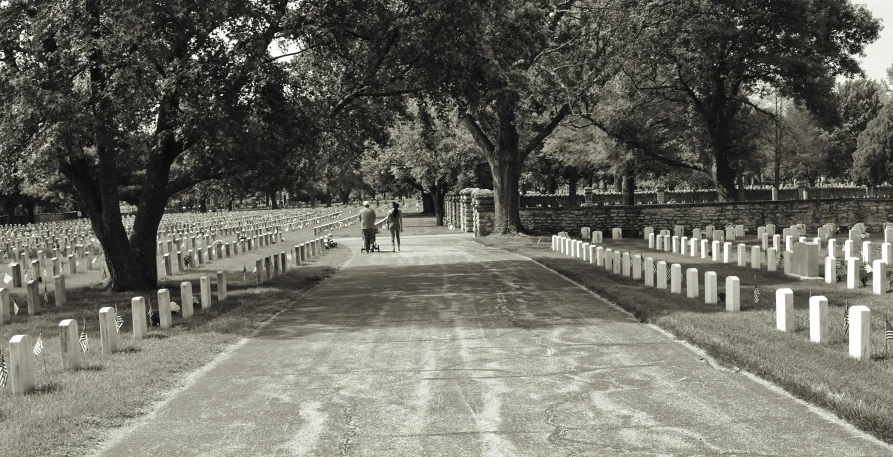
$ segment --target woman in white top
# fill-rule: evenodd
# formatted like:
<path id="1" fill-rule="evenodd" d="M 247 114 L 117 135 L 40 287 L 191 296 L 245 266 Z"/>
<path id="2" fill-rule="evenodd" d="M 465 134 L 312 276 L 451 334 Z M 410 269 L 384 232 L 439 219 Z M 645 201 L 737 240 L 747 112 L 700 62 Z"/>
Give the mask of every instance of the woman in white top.
<path id="1" fill-rule="evenodd" d="M 392 251 L 395 252 L 400 250 L 400 232 L 402 232 L 402 213 L 399 209 L 399 204 L 395 202 L 392 203 L 392 208 L 389 212 L 387 218 L 387 227 L 391 234 L 392 246 Z M 394 243 L 396 238 L 396 244 Z"/>

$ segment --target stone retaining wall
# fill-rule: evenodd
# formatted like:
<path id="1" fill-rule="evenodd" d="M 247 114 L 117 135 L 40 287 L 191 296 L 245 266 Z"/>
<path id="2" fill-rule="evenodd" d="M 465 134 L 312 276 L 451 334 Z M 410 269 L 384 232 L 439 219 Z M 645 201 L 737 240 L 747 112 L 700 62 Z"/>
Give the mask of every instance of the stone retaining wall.
<path id="1" fill-rule="evenodd" d="M 807 200 L 651 205 L 623 206 L 603 206 L 572 208 L 535 208 L 521 209 L 520 216 L 525 228 L 534 233 L 552 234 L 564 231 L 579 233 L 581 227 L 586 226 L 609 233 L 612 228 L 621 227 L 625 234 L 638 234 L 645 226 L 657 229 L 672 229 L 676 225 L 684 225 L 688 231 L 695 227 L 703 227 L 707 225 L 724 226 L 728 224 L 742 224 L 753 233 L 755 227 L 771 223 L 781 226 L 804 224 L 811 233 L 824 224 L 831 223 L 847 227 L 859 222 L 865 223 L 869 231 L 875 233 L 881 232 L 884 222 L 893 221 L 893 199 L 856 199 L 852 200 Z"/>

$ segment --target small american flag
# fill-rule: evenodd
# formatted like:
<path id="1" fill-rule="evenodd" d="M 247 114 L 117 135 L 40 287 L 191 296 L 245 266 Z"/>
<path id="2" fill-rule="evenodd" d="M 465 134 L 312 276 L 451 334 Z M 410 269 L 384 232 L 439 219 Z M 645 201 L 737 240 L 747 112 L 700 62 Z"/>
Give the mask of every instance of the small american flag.
<path id="1" fill-rule="evenodd" d="M 152 307 L 151 302 L 149 302 L 148 312 L 147 312 L 150 324 L 151 327 L 151 320 L 155 313 Z"/>
<path id="2" fill-rule="evenodd" d="M 885 339 L 888 340 L 893 340 L 893 325 L 891 325 L 890 321 L 886 319 L 885 320 Z"/>
<path id="3" fill-rule="evenodd" d="M 837 260 L 836 263 L 836 267 L 837 281 L 839 282 L 842 278 L 846 276 L 847 272 L 847 270 L 846 263 L 842 260 Z"/>
<path id="4" fill-rule="evenodd" d="M 39 356 L 43 351 L 44 347 L 44 344 L 42 338 L 42 334 L 39 334 L 37 341 L 34 347 L 33 352 L 35 356 Z"/>
<path id="5" fill-rule="evenodd" d="M 118 315 L 118 311 L 117 306 L 115 306 L 116 314 L 115 323 L 116 333 L 120 333 L 120 329 L 123 325 L 124 323 L 123 319 L 119 313 Z"/>
<path id="6" fill-rule="evenodd" d="M 6 364 L 5 360 L 3 356 L 2 350 L 0 350 L 0 387 L 6 386 L 8 378 L 8 368 Z"/>
<path id="7" fill-rule="evenodd" d="M 671 270 L 670 265 L 668 265 L 666 271 L 665 275 L 666 277 L 666 282 L 669 284 L 671 281 Z"/>
<path id="8" fill-rule="evenodd" d="M 844 312 L 844 331 L 845 335 L 848 335 L 849 327 L 849 306 L 847 301 Z"/>
<path id="9" fill-rule="evenodd" d="M 89 343 L 88 336 L 86 330 L 86 321 L 85 319 L 84 327 L 81 332 L 79 338 L 79 342 L 81 349 L 83 353 L 87 353 L 89 350 Z"/>
<path id="10" fill-rule="evenodd" d="M 760 296 L 761 292 L 759 288 L 756 284 L 754 284 L 753 295 L 753 300 L 755 305 L 760 303 Z"/>

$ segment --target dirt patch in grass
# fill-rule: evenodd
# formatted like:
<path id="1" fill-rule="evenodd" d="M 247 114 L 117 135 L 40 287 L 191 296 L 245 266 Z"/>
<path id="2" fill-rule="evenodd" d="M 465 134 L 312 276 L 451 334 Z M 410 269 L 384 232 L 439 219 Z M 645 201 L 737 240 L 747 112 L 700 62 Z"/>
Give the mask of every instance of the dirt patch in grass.
<path id="1" fill-rule="evenodd" d="M 647 249 L 647 243 L 640 240 L 607 241 L 604 246 L 683 265 L 683 295 L 645 286 L 643 281 L 616 275 L 601 267 L 551 251 L 551 237 L 478 237 L 479 243 L 529 257 L 571 279 L 632 313 L 643 322 L 650 322 L 701 348 L 724 365 L 744 369 L 777 384 L 798 397 L 827 409 L 860 428 L 889 443 L 893 443 L 893 389 L 889 388 L 893 374 L 893 357 L 885 355 L 884 318 L 893 311 L 893 299 L 871 295 L 867 289 L 847 290 L 843 284 L 826 284 L 821 281 L 799 281 L 782 274 Z M 872 310 L 872 347 L 875 355 L 869 360 L 856 360 L 848 357 L 843 315 L 846 303 L 868 305 Z M 706 271 L 716 271 L 720 293 L 724 293 L 725 277 L 732 275 L 740 277 L 742 313 L 729 313 L 724 310 L 724 304 L 706 305 L 703 298 L 703 278 Z M 808 299 L 810 295 L 825 295 L 829 299 L 830 344 L 816 344 L 809 341 Z M 795 332 L 785 333 L 775 330 L 775 291 L 779 288 L 792 288 L 795 298 Z M 685 296 L 684 273 L 687 268 L 698 268 L 700 291 L 698 300 Z M 754 283 L 761 289 L 760 302 L 755 304 L 753 297 Z"/>
<path id="2" fill-rule="evenodd" d="M 224 269 L 231 279 L 227 301 L 215 301 L 210 309 L 203 311 L 197 303 L 195 315 L 187 320 L 175 317 L 173 329 L 152 328 L 145 340 L 132 339 L 130 297 L 148 294 L 157 310 L 156 292 L 118 294 L 91 287 L 72 288 L 68 293 L 69 303 L 63 308 L 50 308 L 40 315 L 32 317 L 17 316 L 12 325 L 0 327 L 0 338 L 7 342 L 14 334 L 42 335 L 46 343 L 43 355 L 36 359 L 37 392 L 24 396 L 13 396 L 9 387 L 0 390 L 0 454 L 14 456 L 81 455 L 95 445 L 108 431 L 148 412 L 151 405 L 167 392 L 181 385 L 186 375 L 202 366 L 239 339 L 250 334 L 273 315 L 297 302 L 305 291 L 332 274 L 349 260 L 352 254 L 346 248 L 334 248 L 301 267 L 291 266 L 284 275 L 255 287 L 250 265 L 246 281 L 242 282 L 241 259 L 223 259 L 207 271 Z M 81 327 L 87 317 L 90 352 L 83 354 L 83 367 L 76 372 L 62 371 L 57 324 L 65 318 L 77 318 Z M 124 320 L 120 352 L 107 356 L 101 354 L 97 320 L 99 307 L 117 304 Z M 193 271 L 188 274 L 166 280 L 174 301 L 179 303 L 179 281 L 197 277 L 202 271 Z M 277 244 L 243 259 L 248 259 L 285 249 L 286 245 Z M 199 296 L 196 280 L 193 295 Z"/>

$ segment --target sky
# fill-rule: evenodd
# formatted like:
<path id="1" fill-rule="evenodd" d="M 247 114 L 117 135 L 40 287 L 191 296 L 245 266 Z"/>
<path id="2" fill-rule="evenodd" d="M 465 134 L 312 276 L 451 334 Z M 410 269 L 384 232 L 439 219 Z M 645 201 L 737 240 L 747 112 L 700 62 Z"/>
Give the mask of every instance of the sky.
<path id="1" fill-rule="evenodd" d="M 854 0 L 853 3 L 866 5 L 875 17 L 880 18 L 883 22 L 884 29 L 880 32 L 880 39 L 865 48 L 865 56 L 862 60 L 862 67 L 868 78 L 879 80 L 886 78 L 886 69 L 893 64 L 893 0 Z"/>

